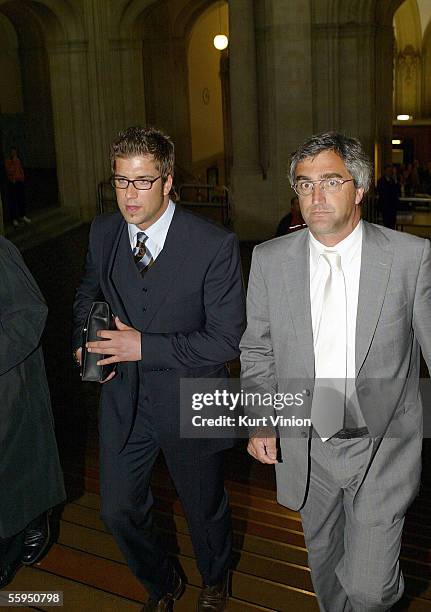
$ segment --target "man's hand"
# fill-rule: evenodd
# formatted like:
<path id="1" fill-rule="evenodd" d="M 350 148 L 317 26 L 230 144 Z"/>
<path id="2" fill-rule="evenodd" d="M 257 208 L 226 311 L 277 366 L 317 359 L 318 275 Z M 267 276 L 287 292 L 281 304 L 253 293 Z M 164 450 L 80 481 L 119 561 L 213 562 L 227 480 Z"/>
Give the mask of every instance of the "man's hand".
<path id="1" fill-rule="evenodd" d="M 75 352 L 75 357 L 81 366 L 82 364 L 82 348 L 78 348 Z M 99 382 L 102 384 L 109 381 L 110 380 L 116 375 L 116 371 L 114 370 L 109 374 L 107 378 Z"/>
<path id="2" fill-rule="evenodd" d="M 114 363 L 130 361 L 137 361 L 141 359 L 141 333 L 137 330 L 122 323 L 118 317 L 114 317 L 117 330 L 103 330 L 98 332 L 98 336 L 105 339 L 100 341 L 88 342 L 86 345 L 88 352 L 111 356 L 98 361 L 96 365 L 106 365 Z"/>
<path id="3" fill-rule="evenodd" d="M 77 362 L 81 367 L 82 363 L 82 348 L 78 348 L 75 352 L 74 355 Z"/>
<path id="4" fill-rule="evenodd" d="M 276 437 L 264 437 L 252 436 L 248 444 L 247 450 L 249 454 L 259 461 L 266 464 L 277 464 L 278 462 L 276 458 L 277 453 L 276 444 Z"/>

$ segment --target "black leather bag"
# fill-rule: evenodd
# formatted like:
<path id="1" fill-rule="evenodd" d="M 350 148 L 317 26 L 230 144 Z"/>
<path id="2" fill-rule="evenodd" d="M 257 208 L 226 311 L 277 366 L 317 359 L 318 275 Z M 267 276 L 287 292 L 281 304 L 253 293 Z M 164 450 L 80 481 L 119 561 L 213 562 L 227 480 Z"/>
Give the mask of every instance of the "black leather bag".
<path id="1" fill-rule="evenodd" d="M 86 342 L 99 341 L 103 339 L 96 335 L 99 330 L 111 330 L 116 328 L 110 307 L 107 302 L 93 302 L 83 329 L 82 346 L 81 377 L 83 381 L 103 381 L 115 368 L 116 364 L 111 364 L 102 366 L 97 365 L 97 361 L 103 359 L 104 355 L 88 352 L 86 348 Z"/>

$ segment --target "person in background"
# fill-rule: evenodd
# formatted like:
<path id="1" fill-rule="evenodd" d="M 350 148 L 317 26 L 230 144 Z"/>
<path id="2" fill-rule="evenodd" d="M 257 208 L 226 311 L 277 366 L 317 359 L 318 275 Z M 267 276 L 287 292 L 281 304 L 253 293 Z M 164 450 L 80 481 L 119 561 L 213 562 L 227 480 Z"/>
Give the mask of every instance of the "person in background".
<path id="1" fill-rule="evenodd" d="M 423 173 L 423 188 L 424 192 L 430 195 L 431 195 L 431 161 L 428 161 L 426 170 Z"/>
<path id="2" fill-rule="evenodd" d="M 410 173 L 411 189 L 411 195 L 414 195 L 413 196 L 420 191 L 420 181 L 419 168 L 419 164 L 418 160 L 414 160 L 413 164 L 410 164 L 411 169 Z"/>
<path id="3" fill-rule="evenodd" d="M 395 229 L 396 221 L 396 214 L 399 206 L 400 188 L 393 176 L 393 164 L 386 164 L 384 168 L 384 173 L 377 183 L 377 191 L 379 199 L 379 207 L 382 213 L 383 225 L 391 229 Z"/>
<path id="4" fill-rule="evenodd" d="M 276 237 L 278 237 L 292 233 L 306 227 L 306 223 L 302 217 L 299 205 L 299 201 L 297 195 L 291 199 L 291 211 L 282 218 L 279 223 L 276 233 Z"/>
<path id="5" fill-rule="evenodd" d="M 0 589 L 10 583 L 17 570 L 23 565 L 31 565 L 40 559 L 50 545 L 50 509 L 64 501 L 65 495 L 62 472 L 57 451 L 49 393 L 40 341 L 47 315 L 47 306 L 34 280 L 16 247 L 0 236 L 0 421 Z"/>
<path id="6" fill-rule="evenodd" d="M 16 229 L 19 225 L 19 221 L 29 224 L 32 220 L 26 214 L 25 183 L 25 176 L 21 161 L 18 156 L 17 147 L 11 147 L 9 157 L 5 161 L 5 166 L 7 178 L 8 196 L 9 208 L 12 224 Z"/>

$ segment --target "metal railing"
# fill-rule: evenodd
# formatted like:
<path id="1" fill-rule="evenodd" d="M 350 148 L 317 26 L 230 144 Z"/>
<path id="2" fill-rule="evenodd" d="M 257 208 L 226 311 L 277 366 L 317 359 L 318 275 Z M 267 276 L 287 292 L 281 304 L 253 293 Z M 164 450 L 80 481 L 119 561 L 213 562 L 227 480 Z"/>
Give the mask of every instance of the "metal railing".
<path id="1" fill-rule="evenodd" d="M 401 208 L 404 210 L 425 211 L 431 211 L 431 197 L 426 197 L 406 196 L 404 197 L 400 197 L 399 200 L 401 204 Z"/>
<path id="2" fill-rule="evenodd" d="M 232 222 L 231 207 L 229 193 L 229 189 L 225 186 L 191 183 L 179 185 L 179 203 L 185 207 L 213 220 L 219 222 L 225 226 L 230 226 Z"/>
<path id="3" fill-rule="evenodd" d="M 118 210 L 117 203 L 114 190 L 111 185 L 110 181 L 101 181 L 98 185 L 98 206 L 99 214 L 114 212 Z"/>

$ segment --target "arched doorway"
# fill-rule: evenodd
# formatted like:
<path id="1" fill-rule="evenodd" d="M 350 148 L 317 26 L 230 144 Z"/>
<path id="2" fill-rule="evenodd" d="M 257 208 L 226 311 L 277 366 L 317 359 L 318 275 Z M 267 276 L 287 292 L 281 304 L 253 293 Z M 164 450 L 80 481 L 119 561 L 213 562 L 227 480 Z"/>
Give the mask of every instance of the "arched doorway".
<path id="1" fill-rule="evenodd" d="M 58 205 L 58 192 L 50 79 L 45 37 L 41 25 L 33 13 L 24 3 L 14 2 L 5 2 L 0 5 L 0 27 L 5 35 L 1 37 L 2 42 L 1 55 L 2 69 L 0 73 L 0 98 L 2 159 L 9 155 L 10 146 L 16 146 L 25 168 L 26 183 L 27 215 L 31 216 L 36 210 Z M 8 194 L 3 192 L 7 202 Z M 6 212 L 5 221 L 9 220 Z"/>
<path id="2" fill-rule="evenodd" d="M 133 64 L 134 76 L 129 85 L 135 95 L 134 102 L 146 124 L 160 127 L 174 139 L 176 150 L 175 184 L 178 189 L 179 185 L 201 182 L 224 183 L 228 177 L 229 157 L 224 154 L 229 150 L 230 135 L 229 120 L 230 109 L 229 98 L 227 52 L 224 51 L 222 67 L 220 67 L 220 52 L 213 48 L 213 37 L 219 33 L 220 17 L 224 28 L 228 25 L 227 2 L 218 0 L 184 0 L 176 2 L 133 0 L 125 9 L 119 21 L 119 34 L 122 46 L 132 40 L 134 45 L 124 49 L 123 56 L 136 59 Z M 216 216 L 224 218 L 227 208 L 225 193 L 208 195 L 212 190 L 192 189 L 183 199 L 199 202 L 208 198 L 223 209 L 216 212 Z M 203 54 L 198 43 L 194 49 L 195 35 L 197 41 L 201 35 L 208 49 L 208 55 Z M 209 118 L 202 118 L 208 108 L 216 109 L 216 122 L 214 113 L 207 113 Z M 143 51 L 137 64 L 139 45 Z M 204 141 L 211 131 L 209 143 Z M 126 113 L 131 116 L 132 109 Z"/>
<path id="3" fill-rule="evenodd" d="M 58 197 L 51 198 L 58 206 L 47 213 L 54 220 L 49 231 L 55 233 L 56 221 L 69 225 L 92 217 L 96 208 L 97 196 L 97 183 L 102 173 L 98 157 L 92 142 L 88 64 L 88 44 L 80 16 L 67 0 L 0 0 L 0 15 L 9 22 L 17 36 L 24 116 L 26 154 L 30 160 L 31 168 L 42 169 L 58 179 Z M 45 198 L 41 203 L 44 207 L 47 203 Z"/>
<path id="4" fill-rule="evenodd" d="M 230 114 L 228 100 L 229 93 L 228 64 L 228 48 L 221 51 L 215 48 L 213 42 L 214 37 L 219 34 L 229 37 L 227 1 L 215 2 L 197 18 L 190 32 L 187 52 L 189 105 L 190 111 L 191 153 L 191 164 L 192 172 L 201 183 L 211 183 L 223 185 L 228 183 L 229 167 L 225 160 L 229 155 L 229 140 L 228 119 Z"/>

